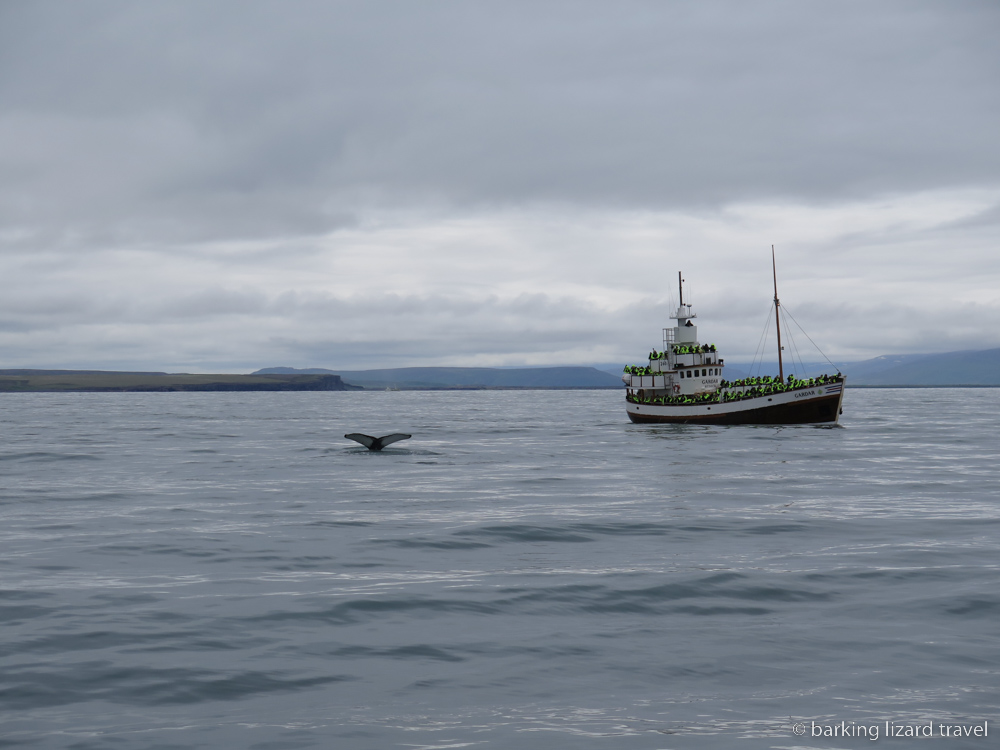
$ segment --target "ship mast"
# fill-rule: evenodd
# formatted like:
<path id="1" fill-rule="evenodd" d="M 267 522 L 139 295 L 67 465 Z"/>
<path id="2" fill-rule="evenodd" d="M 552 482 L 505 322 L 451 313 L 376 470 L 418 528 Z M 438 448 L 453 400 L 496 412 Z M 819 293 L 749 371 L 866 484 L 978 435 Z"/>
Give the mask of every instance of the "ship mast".
<path id="1" fill-rule="evenodd" d="M 683 291 L 682 284 L 683 280 L 681 277 L 681 273 L 679 270 L 678 274 L 679 290 L 679 306 L 683 307 Z"/>
<path id="2" fill-rule="evenodd" d="M 777 336 L 778 360 L 779 368 L 779 379 L 783 382 L 784 380 L 782 358 L 782 350 L 780 330 L 780 305 L 777 292 L 776 275 L 776 265 L 775 260 L 774 245 L 772 245 L 772 265 L 774 284 L 774 297 L 775 313 Z"/>

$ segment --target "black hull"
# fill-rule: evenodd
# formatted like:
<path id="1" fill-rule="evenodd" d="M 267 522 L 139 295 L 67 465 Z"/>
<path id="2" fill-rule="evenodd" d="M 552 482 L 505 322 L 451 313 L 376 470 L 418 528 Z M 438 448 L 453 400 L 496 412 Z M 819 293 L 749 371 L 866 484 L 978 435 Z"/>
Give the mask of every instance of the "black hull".
<path id="1" fill-rule="evenodd" d="M 839 416 L 842 394 L 838 393 L 802 402 L 780 403 L 727 413 L 723 411 L 714 413 L 677 415 L 627 412 L 630 420 L 635 423 L 707 424 L 718 425 L 785 425 L 837 423 Z"/>

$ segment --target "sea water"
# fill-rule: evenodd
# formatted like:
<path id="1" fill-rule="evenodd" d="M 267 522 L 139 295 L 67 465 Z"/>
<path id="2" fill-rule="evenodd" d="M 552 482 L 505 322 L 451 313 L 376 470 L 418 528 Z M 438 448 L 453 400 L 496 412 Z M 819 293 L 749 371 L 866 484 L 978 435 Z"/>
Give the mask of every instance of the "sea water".
<path id="1" fill-rule="evenodd" d="M 51 748 L 813 748 L 871 746 L 870 727 L 891 747 L 926 746 L 929 740 L 884 736 L 891 726 L 984 726 L 992 736 L 939 742 L 934 747 L 987 747 L 999 737 L 1000 651 L 1000 389 L 859 390 L 847 389 L 841 427 L 722 427 L 631 425 L 619 391 L 336 392 L 304 393 L 5 394 L 1 397 L 0 500 L 0 747 Z M 413 438 L 374 454 L 342 437 L 351 432 L 412 432 Z"/>

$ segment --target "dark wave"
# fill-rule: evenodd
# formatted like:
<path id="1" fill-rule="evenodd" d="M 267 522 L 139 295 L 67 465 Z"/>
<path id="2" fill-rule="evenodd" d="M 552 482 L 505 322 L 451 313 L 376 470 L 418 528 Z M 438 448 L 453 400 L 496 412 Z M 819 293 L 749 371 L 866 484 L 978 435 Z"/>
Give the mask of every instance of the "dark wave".
<path id="1" fill-rule="evenodd" d="M 456 532 L 456 536 L 471 537 L 483 537 L 491 539 L 518 542 L 584 542 L 591 541 L 591 537 L 577 532 L 570 528 L 548 527 L 514 524 L 516 525 L 490 526 Z"/>
<path id="2" fill-rule="evenodd" d="M 40 665 L 21 666 L 7 671 L 4 687 L 0 687 L 0 702 L 11 709 L 22 710 L 43 706 L 57 706 L 100 700 L 129 705 L 157 706 L 198 703 L 205 701 L 234 701 L 261 694 L 294 692 L 358 679 L 350 674 L 303 678 L 284 677 L 280 674 L 255 671 L 237 671 L 225 673 L 203 669 L 177 668 L 134 668 L 118 667 L 107 661 L 75 663 L 70 670 L 39 669 Z"/>
<path id="3" fill-rule="evenodd" d="M 444 540 L 438 541 L 426 539 L 375 539 L 370 543 L 389 545 L 403 549 L 459 550 L 489 548 L 494 545 L 478 542 L 467 542 L 455 540 Z"/>
<path id="4" fill-rule="evenodd" d="M 365 598 L 345 601 L 328 607 L 305 611 L 276 611 L 251 618 L 257 623 L 302 623 L 310 621 L 320 621 L 335 624 L 348 624 L 390 616 L 411 614 L 415 615 L 434 616 L 445 614 L 495 614 L 500 611 L 498 606 L 484 603 L 459 599 L 419 598 L 389 598 L 383 599 Z"/>
<path id="5" fill-rule="evenodd" d="M 98 461 L 103 460 L 101 456 L 85 453 L 63 453 L 40 451 L 33 452 L 13 453 L 0 454 L 0 461 L 46 462 L 71 461 Z"/>

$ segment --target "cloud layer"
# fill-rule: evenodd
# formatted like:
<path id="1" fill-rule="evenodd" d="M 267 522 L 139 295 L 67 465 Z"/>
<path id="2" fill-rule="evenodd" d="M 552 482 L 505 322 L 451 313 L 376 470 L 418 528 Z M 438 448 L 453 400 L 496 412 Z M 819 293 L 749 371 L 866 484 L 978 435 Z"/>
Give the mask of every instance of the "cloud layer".
<path id="1" fill-rule="evenodd" d="M 1000 17 L 996 3 L 504 3 L 218 3 L 5 4 L 0 10 L 0 335 L 3 365 L 238 370 L 270 365 L 354 367 L 424 364 L 554 364 L 636 359 L 659 341 L 680 267 L 703 317 L 702 333 L 736 358 L 752 355 L 770 303 L 769 244 L 778 246 L 783 302 L 831 356 L 851 359 L 884 353 L 1000 346 L 997 245 L 1000 238 L 999 51 L 992 38 Z"/>

